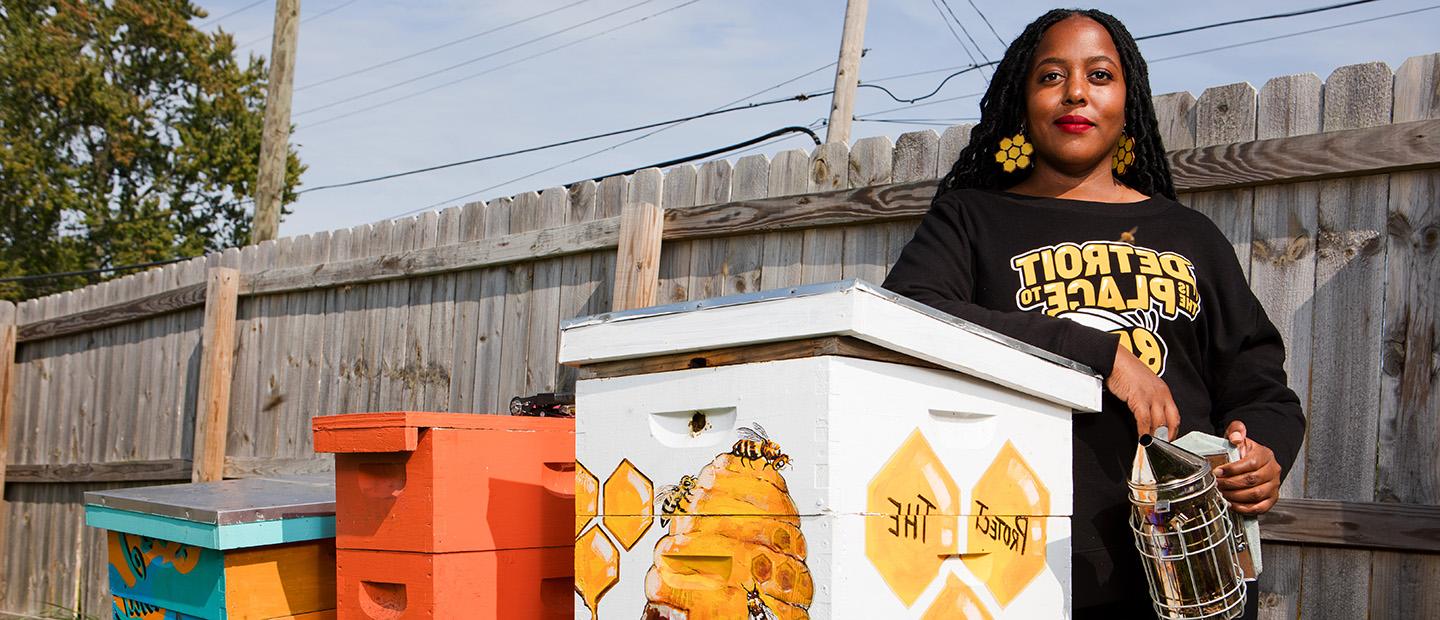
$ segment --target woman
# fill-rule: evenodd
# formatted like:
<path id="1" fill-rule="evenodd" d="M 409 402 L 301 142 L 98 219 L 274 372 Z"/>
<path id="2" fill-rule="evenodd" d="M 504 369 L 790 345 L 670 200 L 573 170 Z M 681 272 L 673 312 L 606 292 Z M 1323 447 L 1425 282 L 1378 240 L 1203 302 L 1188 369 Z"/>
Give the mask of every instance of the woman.
<path id="1" fill-rule="evenodd" d="M 942 179 L 933 205 L 883 285 L 896 293 L 1089 365 L 1105 379 L 1104 411 L 1074 417 L 1073 589 L 1075 617 L 1153 618 L 1146 583 L 1128 525 L 1127 477 L 1138 435 L 1166 427 L 1173 438 L 1193 430 L 1225 435 L 1240 448 L 1242 459 L 1217 470 L 1218 486 L 1237 511 L 1252 515 L 1270 510 L 1303 439 L 1304 419 L 1296 394 L 1286 386 L 1283 341 L 1248 286 L 1229 242 L 1207 217 L 1178 204 L 1152 105 L 1146 66 L 1131 35 L 1115 18 L 1097 10 L 1056 10 L 1031 23 L 1006 51 L 981 102 L 982 117 L 948 175 Z M 1251 583 L 1244 617 L 1255 617 L 1258 594 Z"/>

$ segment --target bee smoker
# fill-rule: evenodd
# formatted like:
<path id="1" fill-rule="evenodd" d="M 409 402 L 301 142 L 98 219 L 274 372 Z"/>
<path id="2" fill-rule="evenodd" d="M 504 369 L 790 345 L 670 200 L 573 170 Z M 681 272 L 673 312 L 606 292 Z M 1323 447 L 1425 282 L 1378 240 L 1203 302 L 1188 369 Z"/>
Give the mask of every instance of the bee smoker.
<path id="1" fill-rule="evenodd" d="M 1140 440 L 1135 463 L 1129 483 L 1132 508 L 1130 522 L 1136 546 L 1141 555 L 1155 610 L 1162 619 L 1232 619 L 1242 614 L 1246 591 L 1243 572 L 1237 560 L 1236 540 L 1228 503 L 1220 493 L 1210 467 L 1205 459 L 1156 437 L 1145 435 Z"/>

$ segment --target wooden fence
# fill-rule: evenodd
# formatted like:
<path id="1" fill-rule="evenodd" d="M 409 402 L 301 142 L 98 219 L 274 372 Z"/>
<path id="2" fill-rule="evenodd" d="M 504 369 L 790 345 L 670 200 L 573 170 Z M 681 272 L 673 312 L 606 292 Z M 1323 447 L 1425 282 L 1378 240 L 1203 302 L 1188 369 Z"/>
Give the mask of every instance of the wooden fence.
<path id="1" fill-rule="evenodd" d="M 104 616 L 107 557 L 101 533 L 83 527 L 81 496 L 87 490 L 330 468 L 311 451 L 310 419 L 318 414 L 402 409 L 502 412 L 511 396 L 570 389 L 576 374 L 554 364 L 560 320 L 611 309 L 619 246 L 627 303 L 668 302 L 855 277 L 879 283 L 929 204 L 935 180 L 969 138 L 968 126 L 816 148 L 638 173 L 383 222 L 235 249 L 76 291 L 0 308 L 0 452 L 5 506 L 0 512 L 0 614 L 31 615 L 69 610 Z M 1256 90 L 1244 83 L 1155 97 L 1182 202 L 1211 216 L 1229 236 L 1252 284 L 1289 344 L 1288 372 L 1310 418 L 1307 446 L 1285 484 L 1286 499 L 1266 517 L 1262 611 L 1265 618 L 1440 618 L 1440 400 L 1433 385 L 1440 363 L 1440 54 L 1409 58 L 1395 74 L 1382 62 L 1341 67 L 1323 82 L 1313 74 L 1278 77 Z M 646 204 L 663 208 L 663 226 L 646 226 Z M 657 267 L 644 269 L 660 239 L 644 230 L 662 230 Z"/>

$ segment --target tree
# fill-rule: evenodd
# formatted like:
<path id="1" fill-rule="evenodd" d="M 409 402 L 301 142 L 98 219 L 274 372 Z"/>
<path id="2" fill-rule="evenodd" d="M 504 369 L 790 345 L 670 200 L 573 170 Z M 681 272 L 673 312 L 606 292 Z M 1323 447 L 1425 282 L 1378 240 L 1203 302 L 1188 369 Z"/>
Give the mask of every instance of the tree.
<path id="1" fill-rule="evenodd" d="M 182 0 L 0 0 L 0 277 L 96 269 L 190 256 L 248 242 L 249 209 L 258 166 L 267 71 L 263 59 L 251 55 L 242 67 L 234 57 L 235 43 L 228 33 L 207 34 L 190 25 L 191 18 L 206 16 L 202 8 Z M 0 298 L 19 299 L 85 284 L 85 277 L 0 285 Z M 290 203 L 304 167 L 291 149 L 282 203 Z"/>

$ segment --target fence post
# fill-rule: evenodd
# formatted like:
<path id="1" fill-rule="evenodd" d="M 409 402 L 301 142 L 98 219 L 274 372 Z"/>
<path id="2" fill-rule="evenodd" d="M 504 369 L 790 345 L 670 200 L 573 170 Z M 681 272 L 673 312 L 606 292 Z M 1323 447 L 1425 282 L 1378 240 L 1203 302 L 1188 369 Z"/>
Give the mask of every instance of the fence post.
<path id="1" fill-rule="evenodd" d="M 17 342 L 17 326 L 16 305 L 10 301 L 0 302 L 0 557 L 8 557 L 8 506 L 4 499 L 5 475 L 8 458 L 8 448 L 12 423 L 14 384 L 16 375 L 15 361 Z M 0 600 L 3 600 L 7 590 L 8 579 L 5 563 L 0 563 Z"/>
<path id="2" fill-rule="evenodd" d="M 623 206 L 621 214 L 612 310 L 625 310 L 655 305 L 659 284 L 659 261 L 661 250 L 663 227 L 663 209 L 652 203 L 642 202 Z"/>
<path id="3" fill-rule="evenodd" d="M 234 348 L 234 335 L 240 277 L 239 271 L 231 268 L 210 268 L 207 275 L 204 322 L 202 330 L 201 355 L 196 416 L 192 448 L 192 482 L 219 481 L 223 475 L 227 434 Z"/>

